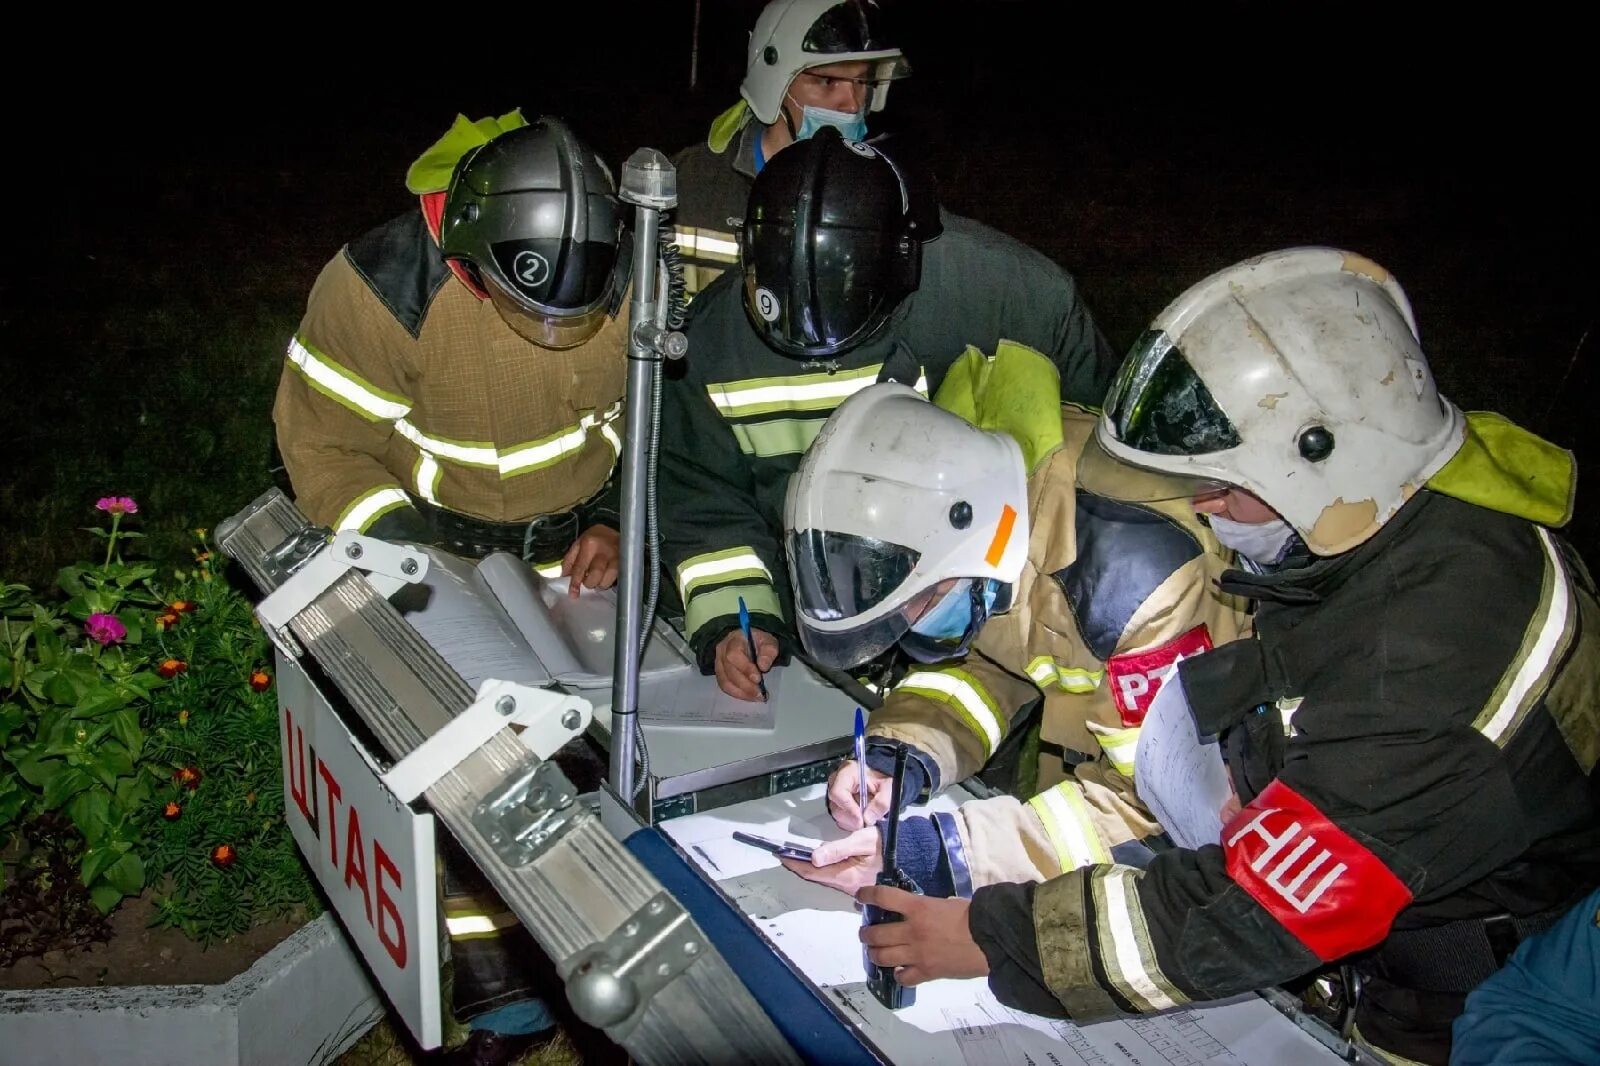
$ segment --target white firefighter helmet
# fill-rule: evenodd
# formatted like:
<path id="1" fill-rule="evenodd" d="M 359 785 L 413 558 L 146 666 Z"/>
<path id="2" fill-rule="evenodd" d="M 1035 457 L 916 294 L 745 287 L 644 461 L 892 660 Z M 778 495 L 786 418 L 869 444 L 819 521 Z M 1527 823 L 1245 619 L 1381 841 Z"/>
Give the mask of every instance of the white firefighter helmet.
<path id="1" fill-rule="evenodd" d="M 784 513 L 799 633 L 808 652 L 821 662 L 845 668 L 865 663 L 897 643 L 920 659 L 946 658 L 949 654 L 916 655 L 912 626 L 942 599 L 940 584 L 967 579 L 961 590 L 973 594 L 975 608 L 964 635 L 968 643 L 991 609 L 1003 610 L 1025 563 L 1029 537 L 1027 475 L 1020 447 L 1009 435 L 984 431 L 935 405 L 909 386 L 888 382 L 871 385 L 845 400 L 827 420 L 790 481 Z"/>
<path id="2" fill-rule="evenodd" d="M 1126 359 L 1105 401 L 1104 413 L 1079 469 L 1080 484 L 1095 491 L 1127 497 L 1140 494 L 1140 478 L 1103 461 L 1105 456 L 1183 478 L 1190 493 L 1224 485 L 1246 488 L 1286 520 L 1316 555 L 1335 555 L 1368 540 L 1460 448 L 1465 422 L 1459 409 L 1439 395 L 1420 344 L 1409 300 L 1389 271 L 1363 256 L 1333 248 L 1301 246 L 1253 258 L 1214 274 L 1191 288 L 1160 313 Z"/>
<path id="3" fill-rule="evenodd" d="M 901 49 L 883 38 L 882 14 L 875 0 L 772 0 L 761 12 L 749 37 L 746 71 L 740 93 L 760 122 L 769 125 L 778 119 L 783 98 L 795 76 L 814 66 L 851 61 L 865 61 L 872 66 L 867 79 L 872 83 L 869 111 L 881 111 L 885 105 L 889 82 L 911 73 Z"/>

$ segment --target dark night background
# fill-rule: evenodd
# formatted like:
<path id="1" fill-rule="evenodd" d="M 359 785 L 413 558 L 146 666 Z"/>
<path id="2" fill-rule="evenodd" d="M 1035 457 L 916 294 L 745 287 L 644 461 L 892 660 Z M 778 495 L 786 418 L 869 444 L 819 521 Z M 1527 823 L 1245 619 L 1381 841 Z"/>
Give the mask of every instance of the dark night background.
<path id="1" fill-rule="evenodd" d="M 233 9 L 194 23 L 97 24 L 67 52 L 45 35 L 15 34 L 13 50 L 38 49 L 51 74 L 10 85 L 12 200 L 20 237 L 0 278 L 0 412 L 6 443 L 0 491 L 0 574 L 36 580 L 78 552 L 95 496 L 124 491 L 146 503 L 147 529 L 214 524 L 264 488 L 268 417 L 282 350 L 318 269 L 347 240 L 409 206 L 404 169 L 454 118 L 523 109 L 562 114 L 616 166 L 640 144 L 670 152 L 703 136 L 710 119 L 736 98 L 747 33 L 761 2 L 702 3 L 697 87 L 689 87 L 694 0 L 346 12 L 337 25 L 328 11 Z M 1595 462 L 1596 307 L 1593 95 L 1577 19 L 1522 5 L 1482 22 L 1459 8 L 1219 3 L 1200 6 L 910 0 L 897 5 L 914 76 L 896 85 L 875 125 L 924 140 L 946 205 L 1028 241 L 1072 271 L 1107 335 L 1120 350 L 1169 299 L 1202 276 L 1246 256 L 1297 243 L 1341 244 L 1390 267 L 1410 295 L 1440 387 L 1465 408 L 1494 407 Z M 1600 539 L 1587 476 L 1575 535 L 1592 561 Z"/>

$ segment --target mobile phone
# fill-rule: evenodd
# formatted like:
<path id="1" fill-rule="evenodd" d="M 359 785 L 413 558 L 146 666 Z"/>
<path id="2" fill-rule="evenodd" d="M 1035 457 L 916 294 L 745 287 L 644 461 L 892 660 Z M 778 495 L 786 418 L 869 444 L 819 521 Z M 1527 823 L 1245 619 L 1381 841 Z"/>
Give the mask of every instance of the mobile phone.
<path id="1" fill-rule="evenodd" d="M 813 848 L 794 842 L 780 842 L 736 830 L 732 835 L 735 840 L 767 851 L 781 858 L 787 858 L 808 862 L 812 860 Z"/>

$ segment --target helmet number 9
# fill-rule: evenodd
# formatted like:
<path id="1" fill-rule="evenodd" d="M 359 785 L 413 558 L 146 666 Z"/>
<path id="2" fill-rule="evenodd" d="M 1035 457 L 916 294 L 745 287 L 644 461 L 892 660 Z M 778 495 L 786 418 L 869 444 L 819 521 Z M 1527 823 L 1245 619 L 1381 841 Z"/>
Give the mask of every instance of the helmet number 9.
<path id="1" fill-rule="evenodd" d="M 760 287 L 755 290 L 754 299 L 755 309 L 762 319 L 770 323 L 776 320 L 780 313 L 780 303 L 772 291 L 764 287 Z"/>

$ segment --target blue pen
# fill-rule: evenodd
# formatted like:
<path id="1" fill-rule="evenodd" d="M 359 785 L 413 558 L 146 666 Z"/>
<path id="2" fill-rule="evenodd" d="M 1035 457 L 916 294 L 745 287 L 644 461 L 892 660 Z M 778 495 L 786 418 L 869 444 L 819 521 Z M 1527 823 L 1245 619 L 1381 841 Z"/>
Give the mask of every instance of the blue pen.
<path id="1" fill-rule="evenodd" d="M 861 707 L 857 706 L 855 712 L 854 739 L 854 754 L 857 765 L 859 798 L 862 824 L 866 825 L 866 816 L 868 799 L 867 788 L 867 768 L 865 760 L 865 719 Z"/>
<path id="2" fill-rule="evenodd" d="M 738 598 L 739 620 L 740 626 L 746 640 L 752 661 L 760 672 L 758 653 L 753 635 L 748 609 L 742 595 Z M 764 683 L 764 679 L 758 678 L 758 688 L 763 701 L 769 698 L 768 691 Z"/>

